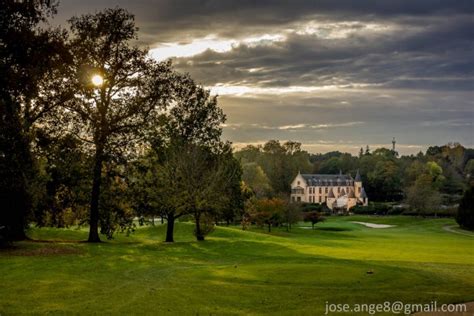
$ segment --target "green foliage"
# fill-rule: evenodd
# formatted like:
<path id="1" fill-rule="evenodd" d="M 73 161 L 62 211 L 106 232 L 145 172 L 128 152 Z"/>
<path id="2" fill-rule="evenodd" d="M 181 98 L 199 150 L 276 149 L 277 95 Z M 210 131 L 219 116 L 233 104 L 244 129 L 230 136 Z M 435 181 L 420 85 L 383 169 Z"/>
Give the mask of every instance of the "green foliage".
<path id="1" fill-rule="evenodd" d="M 242 175 L 242 179 L 246 185 L 250 187 L 257 198 L 267 197 L 271 195 L 272 189 L 270 182 L 267 176 L 261 167 L 255 162 L 249 162 L 251 163 L 246 163 L 242 165 L 242 169 L 243 173 Z"/>
<path id="2" fill-rule="evenodd" d="M 265 198 L 263 199 L 254 199 L 250 208 L 249 213 L 252 222 L 255 222 L 258 226 L 262 226 L 266 225 L 270 233 L 272 227 L 279 226 L 283 221 L 283 216 L 287 202 L 285 200 L 278 198 Z"/>
<path id="3" fill-rule="evenodd" d="M 369 206 L 357 205 L 349 210 L 355 214 L 374 215 L 385 215 L 389 214 L 392 210 L 392 207 L 391 203 L 381 202 L 369 202 Z"/>
<path id="4" fill-rule="evenodd" d="M 315 211 L 309 211 L 311 212 L 307 212 L 303 213 L 303 218 L 305 222 L 311 222 L 312 226 L 313 231 L 314 229 L 315 224 L 322 222 L 326 219 L 320 214 L 322 213 Z"/>
<path id="5" fill-rule="evenodd" d="M 287 231 L 291 231 L 292 225 L 296 224 L 301 220 L 302 216 L 301 208 L 299 204 L 295 203 L 289 203 L 289 202 L 285 200 L 286 201 L 285 206 L 283 210 L 282 217 L 282 222 L 287 225 L 286 226 Z"/>
<path id="6" fill-rule="evenodd" d="M 470 159 L 466 164 L 464 170 L 464 174 L 469 178 L 474 178 L 474 159 Z"/>
<path id="7" fill-rule="evenodd" d="M 89 171 L 90 167 L 90 160 L 82 151 L 80 144 L 76 138 L 69 134 L 63 136 L 51 137 L 49 135 L 37 133 L 36 164 L 37 174 L 32 184 L 31 188 L 33 199 L 33 218 L 38 226 L 67 227 L 73 225 L 79 225 L 85 223 L 89 199 L 90 175 Z"/>
<path id="8" fill-rule="evenodd" d="M 35 176 L 34 160 L 31 153 L 31 147 L 35 130 L 42 128 L 38 123 L 52 113 L 64 96 L 62 93 L 54 93 L 52 87 L 63 85 L 64 71 L 69 56 L 64 46 L 65 33 L 59 29 L 53 30 L 44 26 L 46 19 L 55 13 L 56 1 L 41 2 L 23 1 L 2 1 L 0 8 L 0 152 L 0 204 L 2 208 L 0 215 L 1 238 L 7 239 L 20 240 L 25 238 L 25 229 L 28 225 L 26 217 L 30 214 L 32 198 L 30 189 L 31 181 Z"/>
<path id="9" fill-rule="evenodd" d="M 74 92 L 74 97 L 65 104 L 66 110 L 63 115 L 70 121 L 68 125 L 76 128 L 75 133 L 88 145 L 93 158 L 93 173 L 90 210 L 90 232 L 89 241 L 94 242 L 100 241 L 98 231 L 101 188 L 103 163 L 113 159 L 117 160 L 132 155 L 143 143 L 143 136 L 152 130 L 161 113 L 171 100 L 172 71 L 168 63 L 156 63 L 147 57 L 147 51 L 131 45 L 131 41 L 136 39 L 137 29 L 134 23 L 134 16 L 123 9 L 117 8 L 71 18 L 69 22 L 72 35 L 69 44 L 73 60 L 67 88 Z M 98 74 L 103 77 L 105 83 L 95 88 L 90 79 Z"/>
<path id="10" fill-rule="evenodd" d="M 474 187 L 470 187 L 465 193 L 459 205 L 458 211 L 456 217 L 456 221 L 461 227 L 465 229 L 474 230 Z"/>
<path id="11" fill-rule="evenodd" d="M 313 203 L 302 203 L 301 206 L 302 212 L 308 212 L 315 211 L 319 212 L 323 211 L 324 207 L 324 205 L 323 204 Z"/>
<path id="12" fill-rule="evenodd" d="M 409 188 L 407 192 L 407 202 L 410 206 L 411 209 L 419 214 L 425 215 L 430 214 L 434 211 L 435 212 L 439 209 L 441 202 L 441 197 L 439 192 L 424 181 L 417 181 L 414 185 Z"/>
<path id="13" fill-rule="evenodd" d="M 337 174 L 341 172 L 345 174 L 357 169 L 357 158 L 349 154 L 345 153 L 337 156 L 331 157 L 326 160 L 324 160 L 319 164 L 318 173 L 327 174 Z"/>
<path id="14" fill-rule="evenodd" d="M 175 219 L 192 214 L 196 225 L 195 232 L 197 240 L 202 240 L 212 229 L 216 222 L 223 220 L 229 223 L 242 213 L 244 199 L 241 186 L 242 171 L 239 162 L 233 157 L 230 145 L 220 139 L 222 132 L 221 126 L 225 121 L 225 116 L 218 106 L 216 97 L 212 97 L 209 91 L 198 85 L 187 75 L 175 74 L 172 89 L 172 98 L 175 103 L 169 112 L 161 115 L 158 126 L 150 133 L 148 140 L 153 149 L 138 162 L 134 169 L 133 190 L 137 193 L 134 199 L 134 206 L 141 216 L 154 216 L 159 214 L 168 220 L 166 241 L 173 242 L 173 229 Z"/>
<path id="15" fill-rule="evenodd" d="M 235 153 L 235 157 L 240 160 L 244 169 L 247 168 L 248 173 L 243 175 L 250 181 L 254 183 L 255 188 L 249 184 L 258 196 L 268 196 L 272 193 L 275 195 L 288 194 L 291 182 L 298 171 L 305 172 L 309 172 L 313 169 L 309 159 L 310 155 L 301 149 L 301 144 L 296 142 L 289 141 L 282 144 L 278 141 L 274 140 L 270 140 L 262 146 L 248 146 Z M 260 174 L 252 175 L 252 169 Z M 265 176 L 268 177 L 269 185 L 266 184 Z M 263 174 L 258 171 L 258 167 L 262 168 Z"/>

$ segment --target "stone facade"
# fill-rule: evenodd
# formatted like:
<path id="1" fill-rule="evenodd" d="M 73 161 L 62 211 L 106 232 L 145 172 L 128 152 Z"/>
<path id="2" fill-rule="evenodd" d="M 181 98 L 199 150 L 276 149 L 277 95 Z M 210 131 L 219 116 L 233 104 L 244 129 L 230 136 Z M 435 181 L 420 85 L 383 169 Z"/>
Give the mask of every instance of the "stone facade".
<path id="1" fill-rule="evenodd" d="M 291 184 L 291 202 L 297 202 L 316 203 L 321 204 L 325 203 L 333 212 L 346 212 L 356 205 L 368 206 L 368 198 L 363 187 L 361 178 L 358 170 L 354 180 L 351 175 L 340 175 L 316 174 L 303 174 L 299 173 L 295 178 Z"/>

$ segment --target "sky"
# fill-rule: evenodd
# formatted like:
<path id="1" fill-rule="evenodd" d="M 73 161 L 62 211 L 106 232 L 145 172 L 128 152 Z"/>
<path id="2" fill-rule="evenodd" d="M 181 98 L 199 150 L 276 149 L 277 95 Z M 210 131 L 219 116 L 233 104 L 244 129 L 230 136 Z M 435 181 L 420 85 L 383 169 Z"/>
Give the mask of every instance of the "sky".
<path id="1" fill-rule="evenodd" d="M 63 24 L 69 17 L 117 6 L 125 8 L 134 14 L 139 31 L 139 45 L 150 48 L 150 56 L 158 60 L 172 59 L 177 70 L 190 73 L 195 80 L 219 96 L 219 104 L 227 115 L 223 136 L 238 148 L 250 144 L 261 144 L 271 139 L 299 141 L 308 152 L 316 153 L 337 150 L 356 154 L 361 147 L 391 147 L 392 137 L 396 138 L 398 151 L 402 154 L 416 153 L 430 146 L 458 142 L 468 147 L 474 146 L 474 2 L 459 0 L 378 0 L 287 0 L 136 0 L 62 0 L 54 23 Z"/>

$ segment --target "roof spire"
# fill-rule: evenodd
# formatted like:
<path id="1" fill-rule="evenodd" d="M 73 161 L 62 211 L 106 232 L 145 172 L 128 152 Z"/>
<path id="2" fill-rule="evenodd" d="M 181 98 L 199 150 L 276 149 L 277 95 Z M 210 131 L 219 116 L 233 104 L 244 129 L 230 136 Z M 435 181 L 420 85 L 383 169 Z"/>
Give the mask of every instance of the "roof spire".
<path id="1" fill-rule="evenodd" d="M 358 168 L 357 171 L 355 179 L 356 182 L 361 182 L 362 181 L 361 178 L 360 173 Z"/>

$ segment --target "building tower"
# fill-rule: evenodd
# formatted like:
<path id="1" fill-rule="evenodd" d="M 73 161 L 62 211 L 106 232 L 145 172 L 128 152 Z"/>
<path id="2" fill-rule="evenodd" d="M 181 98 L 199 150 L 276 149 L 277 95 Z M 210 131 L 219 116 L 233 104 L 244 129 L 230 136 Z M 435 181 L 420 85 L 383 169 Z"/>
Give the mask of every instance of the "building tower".
<path id="1" fill-rule="evenodd" d="M 393 137 L 392 144 L 392 151 L 395 152 L 396 151 L 395 148 L 396 142 L 395 137 Z"/>
<path id="2" fill-rule="evenodd" d="M 354 182 L 355 197 L 358 198 L 360 197 L 362 189 L 362 180 L 359 171 L 359 169 L 357 169 L 357 172 L 355 177 Z"/>

